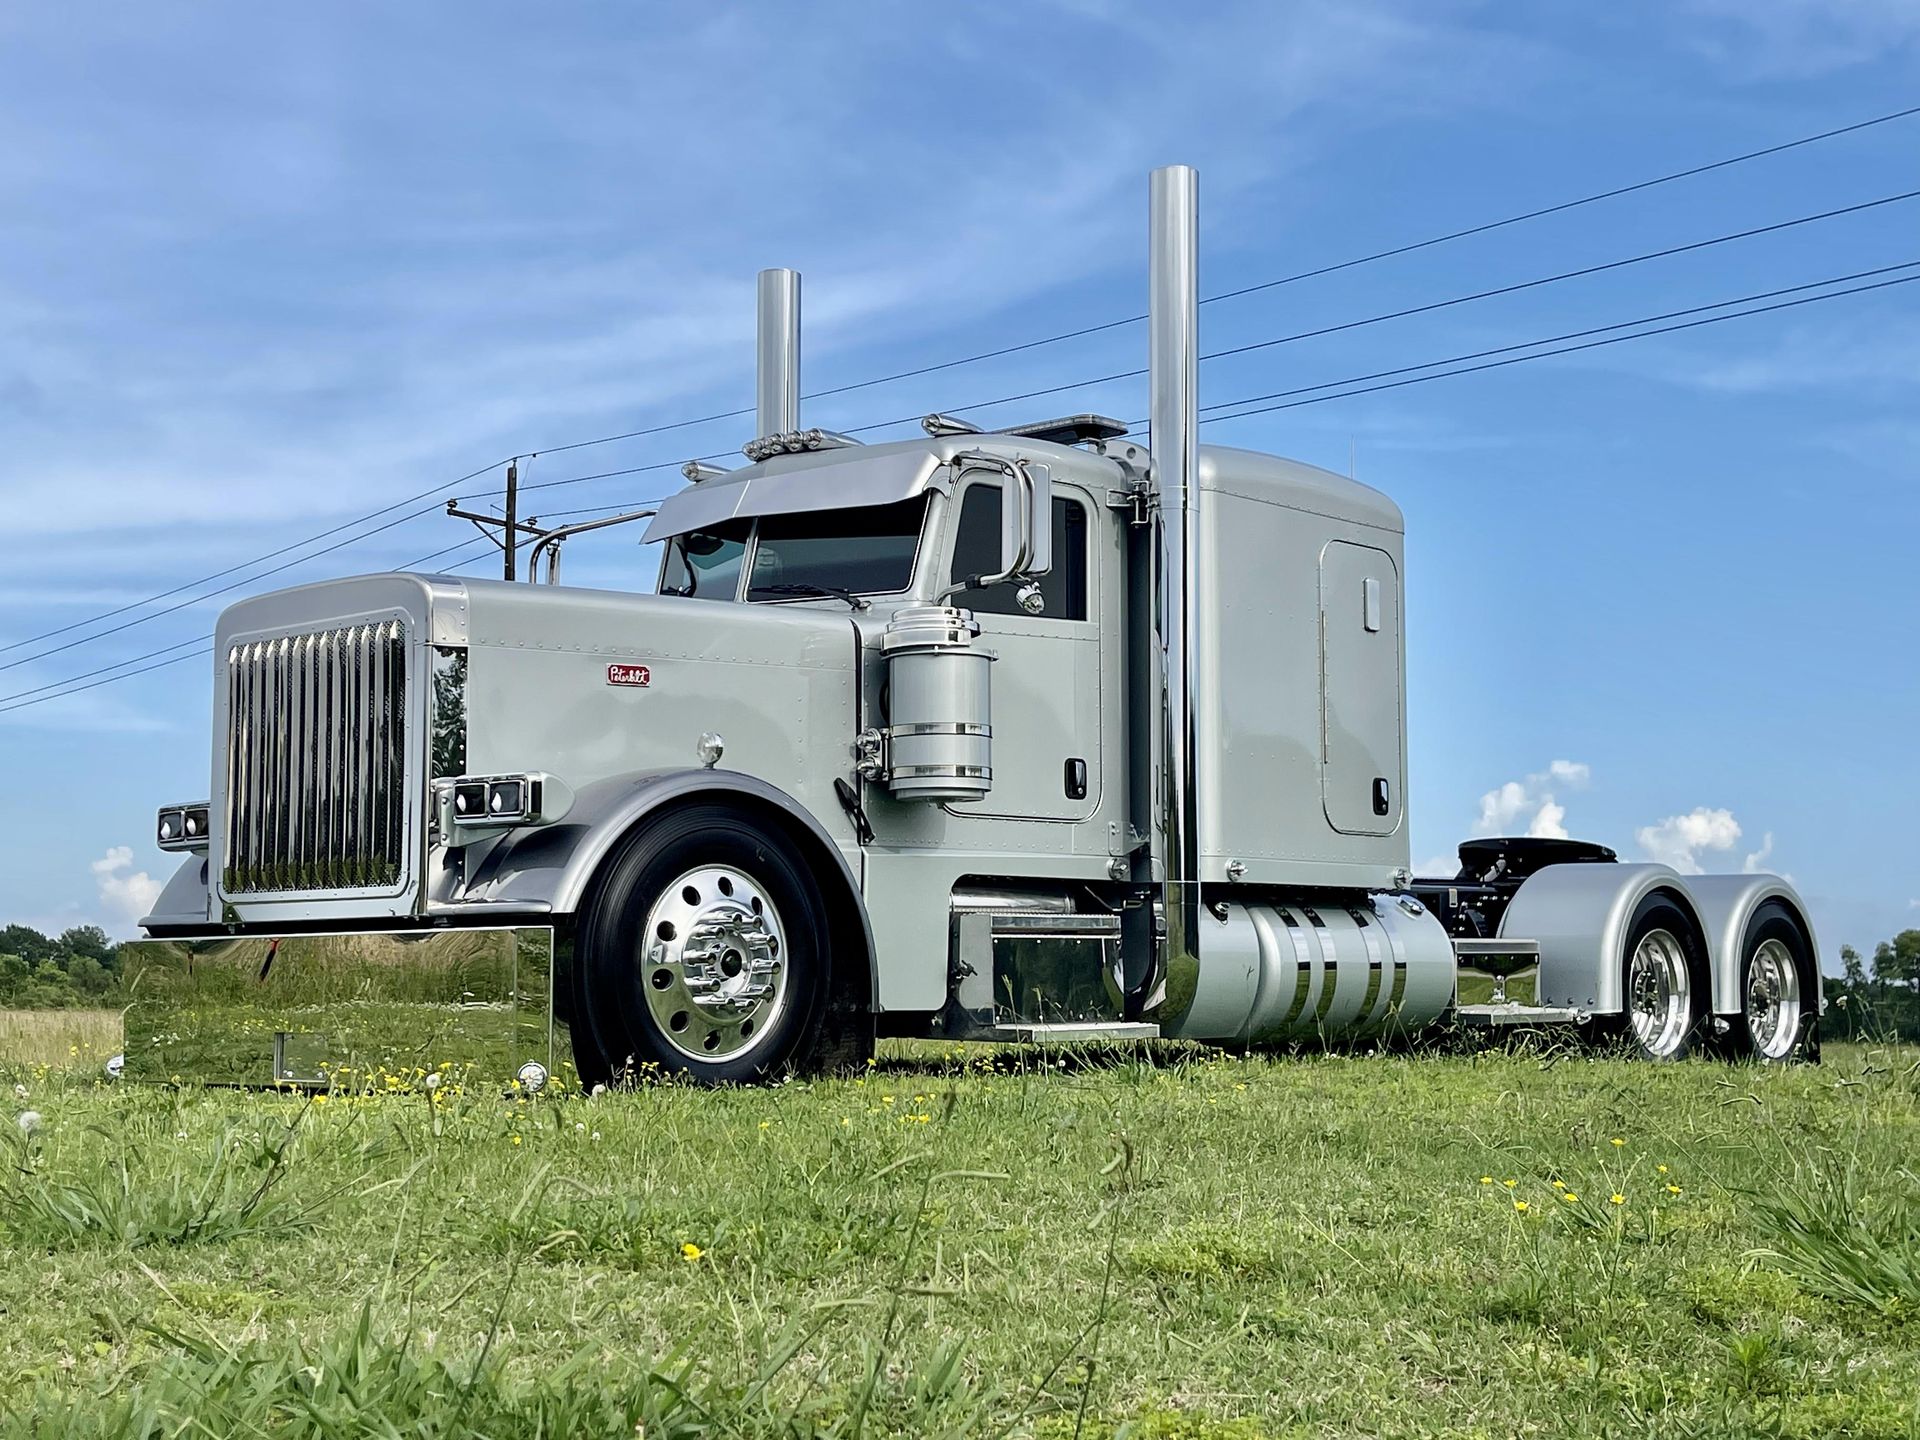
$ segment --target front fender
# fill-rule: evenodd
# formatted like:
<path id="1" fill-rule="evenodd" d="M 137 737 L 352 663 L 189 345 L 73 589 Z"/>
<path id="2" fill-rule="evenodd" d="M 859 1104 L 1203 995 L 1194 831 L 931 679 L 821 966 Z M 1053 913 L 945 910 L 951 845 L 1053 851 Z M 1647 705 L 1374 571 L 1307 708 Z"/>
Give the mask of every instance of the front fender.
<path id="1" fill-rule="evenodd" d="M 151 933 L 167 933 L 180 928 L 204 928 L 212 919 L 209 894 L 209 860 L 205 854 L 189 854 L 183 860 L 154 903 L 153 910 L 139 922 L 141 928 Z"/>
<path id="2" fill-rule="evenodd" d="M 618 777 L 581 788 L 563 823 L 511 832 L 493 844 L 477 862 L 459 901 L 434 904 L 429 911 L 435 917 L 519 911 L 560 915 L 575 914 L 595 873 L 614 848 L 643 818 L 668 806 L 694 798 L 733 797 L 770 809 L 798 831 L 816 863 L 824 863 L 844 888 L 844 899 L 858 916 L 870 972 L 874 970 L 875 947 L 859 885 L 841 847 L 817 817 L 784 791 L 755 776 L 722 769 L 678 769 Z"/>

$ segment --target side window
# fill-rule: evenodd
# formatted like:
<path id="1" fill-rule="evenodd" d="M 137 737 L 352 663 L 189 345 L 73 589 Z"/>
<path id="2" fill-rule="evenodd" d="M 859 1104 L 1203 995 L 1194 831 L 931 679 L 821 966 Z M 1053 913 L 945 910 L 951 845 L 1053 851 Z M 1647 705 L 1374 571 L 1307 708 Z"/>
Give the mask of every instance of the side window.
<path id="1" fill-rule="evenodd" d="M 667 547 L 660 587 L 660 593 L 705 599 L 728 601 L 735 600 L 750 522 L 732 521 L 710 530 L 693 532 L 673 539 Z"/>
<path id="2" fill-rule="evenodd" d="M 1041 617 L 1027 617 L 1017 604 L 1012 583 L 955 594 L 950 601 L 980 614 L 995 614 L 1033 618 L 1085 621 L 1088 613 L 1088 519 L 1085 507 L 1076 500 L 1056 495 L 1052 502 L 1052 568 L 1039 582 L 1045 605 Z M 1000 485 L 974 482 L 963 491 L 949 581 L 960 581 L 974 575 L 996 573 L 999 567 L 1002 493 Z"/>

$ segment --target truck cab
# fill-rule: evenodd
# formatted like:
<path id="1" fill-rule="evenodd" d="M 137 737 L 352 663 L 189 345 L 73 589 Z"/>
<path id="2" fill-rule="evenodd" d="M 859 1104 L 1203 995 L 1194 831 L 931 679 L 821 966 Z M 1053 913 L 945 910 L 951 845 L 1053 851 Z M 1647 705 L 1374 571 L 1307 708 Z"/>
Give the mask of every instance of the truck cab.
<path id="1" fill-rule="evenodd" d="M 869 445 L 797 424 L 797 277 L 763 288 L 760 426 L 737 469 L 689 463 L 687 486 L 644 517 L 662 558 L 653 594 L 402 572 L 333 581 L 243 599 L 217 623 L 209 799 L 161 809 L 158 842 L 187 857 L 145 923 L 127 1032 L 133 1072 L 316 1086 L 375 1064 L 422 1070 L 453 1048 L 537 1086 L 569 1064 L 585 1084 L 661 1069 L 717 1084 L 862 1061 L 880 1034 L 1005 1041 L 1171 1036 L 1239 1045 L 1409 1034 L 1446 1016 L 1496 1023 L 1614 1023 L 1656 1059 L 1687 1054 L 1724 1018 L 1766 1059 L 1806 1053 L 1818 1008 L 1811 930 L 1789 886 L 1768 876 L 1726 885 L 1520 845 L 1448 880 L 1415 881 L 1407 865 L 1403 516 L 1390 498 L 1351 479 L 1280 457 L 1196 443 L 1192 172 L 1155 172 L 1152 449 L 1119 422 L 1088 414 L 992 431 L 931 414 L 919 438 Z M 1536 980 L 1533 996 L 1460 1003 L 1465 964 Z"/>

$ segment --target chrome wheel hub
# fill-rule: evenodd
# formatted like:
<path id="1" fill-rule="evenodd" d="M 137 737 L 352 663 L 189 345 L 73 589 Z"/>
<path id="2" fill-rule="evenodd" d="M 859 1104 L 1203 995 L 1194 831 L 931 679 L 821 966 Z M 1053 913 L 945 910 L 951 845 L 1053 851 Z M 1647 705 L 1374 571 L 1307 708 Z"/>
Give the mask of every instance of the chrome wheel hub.
<path id="1" fill-rule="evenodd" d="M 1791 1053 L 1798 1034 L 1801 1017 L 1799 972 L 1787 947 L 1779 940 L 1766 940 L 1756 950 L 1749 964 L 1745 1003 L 1748 1030 L 1756 1053 L 1766 1059 L 1782 1059 Z"/>
<path id="2" fill-rule="evenodd" d="M 667 887 L 648 912 L 642 948 L 640 983 L 650 1012 L 667 1043 L 690 1059 L 713 1061 L 736 1057 L 755 1049 L 773 1028 L 786 1003 L 786 943 L 780 917 L 760 886 L 747 874 L 726 866 L 706 866 L 688 871 Z"/>
<path id="3" fill-rule="evenodd" d="M 1690 1018 L 1690 975 L 1681 941 L 1666 929 L 1648 931 L 1635 948 L 1628 969 L 1628 1007 L 1630 1023 L 1641 1046 L 1650 1054 L 1661 1058 L 1677 1054 L 1685 1040 Z"/>

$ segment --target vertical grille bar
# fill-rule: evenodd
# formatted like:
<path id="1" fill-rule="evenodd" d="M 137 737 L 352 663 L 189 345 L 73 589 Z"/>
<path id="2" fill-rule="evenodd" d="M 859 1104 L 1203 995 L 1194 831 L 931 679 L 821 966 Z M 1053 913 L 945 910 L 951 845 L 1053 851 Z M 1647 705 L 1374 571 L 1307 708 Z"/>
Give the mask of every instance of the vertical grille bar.
<path id="1" fill-rule="evenodd" d="M 228 651 L 224 890 L 235 895 L 389 888 L 406 872 L 405 848 L 409 817 L 406 626 L 398 620 L 382 620 L 240 644 Z"/>

